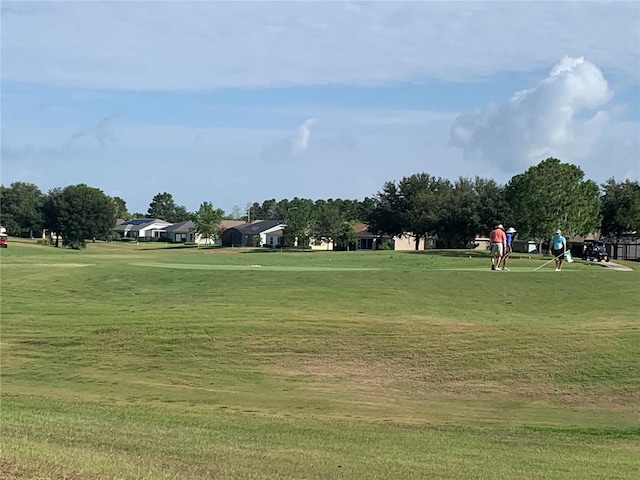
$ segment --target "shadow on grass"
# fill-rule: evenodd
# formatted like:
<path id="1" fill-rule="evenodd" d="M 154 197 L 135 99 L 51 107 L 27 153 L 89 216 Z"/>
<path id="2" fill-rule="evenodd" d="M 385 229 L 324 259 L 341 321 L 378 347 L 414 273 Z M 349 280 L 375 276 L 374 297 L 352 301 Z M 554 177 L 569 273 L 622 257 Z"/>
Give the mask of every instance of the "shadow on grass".
<path id="1" fill-rule="evenodd" d="M 198 245 L 192 244 L 184 244 L 180 243 L 172 244 L 168 243 L 166 244 L 158 242 L 157 244 L 141 246 L 135 246 L 139 250 L 156 250 L 179 249 L 198 249 Z M 199 249 L 210 248 L 217 248 L 215 247 L 199 247 Z"/>
<path id="2" fill-rule="evenodd" d="M 261 247 L 257 247 L 253 249 L 247 249 L 241 253 L 289 253 L 287 254 L 296 253 L 311 253 L 319 250 L 306 249 L 292 248 L 277 248 Z"/>
<path id="3" fill-rule="evenodd" d="M 456 249 L 429 249 L 431 250 L 412 251 L 408 251 L 407 253 L 437 257 L 443 257 L 466 258 L 470 257 L 483 258 L 487 258 L 491 255 L 489 250 L 478 250 Z"/>
<path id="4" fill-rule="evenodd" d="M 425 255 L 435 257 L 470 258 L 468 257 L 481 258 L 490 258 L 490 250 L 451 249 L 430 249 L 432 250 L 414 251 L 410 251 L 409 253 L 420 255 Z M 513 252 L 509 254 L 511 258 L 536 258 L 543 259 L 548 256 L 530 253 L 529 254 L 520 252 Z"/>

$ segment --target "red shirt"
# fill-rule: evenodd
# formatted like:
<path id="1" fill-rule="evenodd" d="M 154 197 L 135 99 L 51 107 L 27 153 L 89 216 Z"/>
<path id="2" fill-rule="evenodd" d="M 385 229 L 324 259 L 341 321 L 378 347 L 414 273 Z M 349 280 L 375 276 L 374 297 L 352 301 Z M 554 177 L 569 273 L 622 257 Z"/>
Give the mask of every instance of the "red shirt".
<path id="1" fill-rule="evenodd" d="M 496 228 L 491 232 L 490 237 L 491 242 L 496 243 L 506 243 L 506 236 L 505 231 L 499 228 Z"/>

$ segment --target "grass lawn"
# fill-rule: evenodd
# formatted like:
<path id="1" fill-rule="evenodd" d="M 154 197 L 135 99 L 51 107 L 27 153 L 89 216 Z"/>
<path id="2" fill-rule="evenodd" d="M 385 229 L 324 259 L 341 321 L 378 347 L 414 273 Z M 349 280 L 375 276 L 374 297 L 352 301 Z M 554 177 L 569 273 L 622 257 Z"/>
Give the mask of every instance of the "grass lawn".
<path id="1" fill-rule="evenodd" d="M 0 479 L 155 479 L 636 479 L 640 468 L 640 264 L 628 263 L 635 271 L 621 272 L 577 261 L 554 273 L 552 263 L 533 271 L 551 257 L 514 255 L 508 272 L 491 272 L 487 253 L 474 251 L 376 252 L 284 252 L 96 243 L 79 252 L 16 240 L 0 252 L 1 362 Z"/>

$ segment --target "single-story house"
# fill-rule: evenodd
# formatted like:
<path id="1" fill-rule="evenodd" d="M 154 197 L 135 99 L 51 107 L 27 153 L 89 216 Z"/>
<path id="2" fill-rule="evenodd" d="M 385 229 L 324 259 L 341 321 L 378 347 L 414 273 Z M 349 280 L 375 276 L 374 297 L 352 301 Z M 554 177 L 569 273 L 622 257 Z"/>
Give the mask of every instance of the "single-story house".
<path id="1" fill-rule="evenodd" d="M 223 246 L 243 247 L 247 246 L 254 247 L 259 247 L 263 246 L 270 247 L 278 247 L 282 246 L 283 229 L 287 226 L 283 220 L 258 220 L 250 223 L 245 223 L 224 229 L 221 235 L 221 242 Z"/>
<path id="2" fill-rule="evenodd" d="M 310 246 L 311 250 L 323 250 L 325 251 L 334 249 L 334 242 L 327 242 L 323 240 L 317 242 L 313 239 L 310 243 Z"/>
<path id="3" fill-rule="evenodd" d="M 188 220 L 169 225 L 166 229 L 165 237 L 174 242 L 185 242 L 192 243 L 196 241 L 196 234 L 194 230 L 195 228 L 195 222 Z M 209 243 L 204 239 L 205 241 L 200 243 Z"/>
<path id="4" fill-rule="evenodd" d="M 167 227 L 172 225 L 171 223 L 160 219 L 146 218 L 138 218 L 136 219 L 128 220 L 118 224 L 114 229 L 123 238 L 134 238 L 140 240 L 149 240 L 153 238 L 166 237 Z"/>
<path id="5" fill-rule="evenodd" d="M 358 239 L 355 245 L 356 250 L 374 250 L 379 249 L 381 244 L 388 243 L 393 250 L 403 251 L 410 250 L 416 250 L 416 237 L 411 233 L 406 233 L 399 236 L 395 236 L 379 235 L 375 233 L 369 232 L 367 224 L 364 223 L 354 224 L 354 231 Z M 424 238 L 421 238 L 418 243 L 418 250 L 424 250 L 426 245 L 433 247 L 436 240 L 429 238 L 426 244 Z"/>
<path id="6" fill-rule="evenodd" d="M 179 222 L 166 227 L 165 230 L 165 236 L 172 241 L 179 242 L 194 243 L 208 245 L 221 245 L 221 234 L 229 228 L 245 224 L 247 222 L 234 220 L 224 220 L 220 223 L 215 241 L 203 237 L 195 231 L 197 225 L 191 220 L 186 220 L 188 221 Z"/>

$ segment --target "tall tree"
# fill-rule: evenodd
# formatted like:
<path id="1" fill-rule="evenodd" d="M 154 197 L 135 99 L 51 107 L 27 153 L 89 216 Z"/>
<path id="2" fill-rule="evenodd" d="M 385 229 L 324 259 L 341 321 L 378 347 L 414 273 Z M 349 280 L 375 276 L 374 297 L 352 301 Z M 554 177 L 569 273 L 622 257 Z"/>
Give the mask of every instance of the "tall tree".
<path id="1" fill-rule="evenodd" d="M 626 233 L 635 232 L 640 231 L 640 183 L 636 181 L 627 180 L 623 182 L 617 182 L 612 178 L 602 185 L 602 195 L 601 199 L 603 216 L 601 230 L 602 234 L 609 237 L 613 237 L 617 240 Z"/>
<path id="2" fill-rule="evenodd" d="M 355 218 L 348 220 L 359 222 L 367 222 L 376 206 L 376 202 L 374 198 L 370 197 L 366 197 L 360 202 L 359 202 L 357 214 Z"/>
<path id="3" fill-rule="evenodd" d="M 134 218 L 127 210 L 126 203 L 121 197 L 116 196 L 112 198 L 116 208 L 116 219 L 120 219 L 127 220 Z"/>
<path id="4" fill-rule="evenodd" d="M 415 238 L 415 249 L 419 248 L 420 240 L 437 233 L 442 220 L 447 199 L 451 195 L 452 185 L 447 179 L 433 177 L 425 172 L 402 178 L 398 183 L 392 182 L 386 182 L 382 191 L 376 195 L 376 206 L 369 216 L 369 231 L 396 236 L 411 232 Z"/>
<path id="5" fill-rule="evenodd" d="M 308 248 L 310 241 L 310 227 L 315 221 L 316 216 L 314 203 L 311 200 L 294 197 L 292 201 L 283 200 L 278 203 L 278 211 L 284 213 L 284 218 L 286 225 L 283 231 L 283 235 L 284 245 L 291 247 L 295 245 L 301 248 Z"/>
<path id="6" fill-rule="evenodd" d="M 392 181 L 387 181 L 380 192 L 374 197 L 375 206 L 369 213 L 366 219 L 368 223 L 368 231 L 379 235 L 386 234 L 393 236 L 401 235 L 404 231 L 404 209 L 402 202 L 401 193 L 396 183 Z"/>
<path id="7" fill-rule="evenodd" d="M 63 244 L 75 249 L 83 248 L 87 239 L 106 238 L 113 227 L 116 210 L 113 200 L 98 189 L 81 184 L 66 187 L 62 192 L 59 207 L 58 218 L 63 238 Z"/>
<path id="8" fill-rule="evenodd" d="M 443 204 L 442 215 L 438 222 L 437 233 L 439 239 L 444 242 L 445 248 L 466 248 L 474 239 L 480 228 L 479 201 L 479 196 L 475 188 L 474 181 L 468 178 L 460 177 L 454 184 Z M 445 191 L 442 195 L 446 195 Z"/>
<path id="9" fill-rule="evenodd" d="M 477 209 L 478 219 L 478 229 L 477 234 L 488 236 L 493 228 L 500 223 L 517 227 L 518 232 L 521 230 L 516 219 L 512 218 L 508 203 L 505 197 L 505 187 L 498 184 L 493 180 L 476 176 L 474 180 L 474 188 L 478 196 L 478 205 Z"/>
<path id="10" fill-rule="evenodd" d="M 58 187 L 49 190 L 44 199 L 42 211 L 43 221 L 43 226 L 51 232 L 55 234 L 55 247 L 59 247 L 59 240 L 62 233 L 62 224 L 60 215 L 64 209 L 64 204 L 63 189 Z"/>
<path id="11" fill-rule="evenodd" d="M 344 221 L 342 224 L 336 238 L 338 244 L 345 247 L 348 252 L 350 248 L 350 244 L 355 243 L 358 238 L 354 230 L 352 223 Z"/>
<path id="12" fill-rule="evenodd" d="M 190 216 L 185 207 L 176 204 L 171 194 L 166 192 L 155 194 L 150 204 L 147 214 L 147 216 L 151 218 L 158 218 L 173 223 L 189 220 Z"/>
<path id="13" fill-rule="evenodd" d="M 452 186 L 449 180 L 434 177 L 425 173 L 421 173 L 405 177 L 398 183 L 404 212 L 404 231 L 413 233 L 416 240 L 415 249 L 419 249 L 419 241 L 437 233 L 445 213 L 445 207 L 452 192 Z"/>
<path id="14" fill-rule="evenodd" d="M 33 231 L 42 229 L 42 208 L 44 196 L 37 186 L 33 184 L 22 182 L 14 182 L 8 187 L 0 186 L 0 222 L 7 230 L 10 234 L 20 236 L 26 234 L 30 237 L 33 237 Z"/>
<path id="15" fill-rule="evenodd" d="M 340 213 L 339 208 L 333 202 L 323 204 L 317 207 L 317 214 L 316 219 L 311 228 L 311 235 L 317 243 L 323 242 L 330 243 L 334 243 L 336 241 L 344 220 Z M 319 205 L 317 201 L 315 205 Z"/>
<path id="16" fill-rule="evenodd" d="M 599 211 L 599 192 L 596 184 L 591 180 L 583 181 L 584 173 L 580 168 L 572 164 L 562 163 L 558 159 L 548 158 L 525 172 L 512 178 L 505 188 L 505 194 L 513 218 L 517 221 L 519 233 L 523 236 L 528 236 L 541 242 L 550 237 L 555 228 L 560 228 L 569 235 L 583 235 L 596 230 L 599 226 L 601 219 Z"/>
<path id="17" fill-rule="evenodd" d="M 211 202 L 203 202 L 198 211 L 192 214 L 191 218 L 195 225 L 195 232 L 205 239 L 215 242 L 219 232 L 219 228 L 224 216 L 224 211 L 221 209 L 215 209 Z"/>

